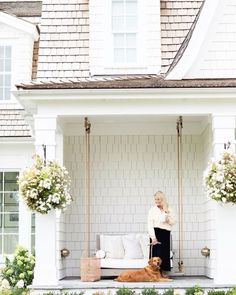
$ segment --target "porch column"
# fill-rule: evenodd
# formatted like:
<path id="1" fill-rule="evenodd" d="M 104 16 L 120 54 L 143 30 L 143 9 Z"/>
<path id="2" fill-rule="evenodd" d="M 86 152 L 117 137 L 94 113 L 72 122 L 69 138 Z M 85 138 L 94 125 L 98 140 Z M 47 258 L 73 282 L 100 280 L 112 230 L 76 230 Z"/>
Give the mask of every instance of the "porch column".
<path id="1" fill-rule="evenodd" d="M 35 247 L 36 263 L 35 267 L 34 274 L 33 286 L 54 286 L 58 284 L 58 280 L 56 244 L 56 214 L 55 210 L 51 210 L 48 214 L 44 215 L 36 212 L 35 229 Z M 43 151 L 42 144 L 46 145 L 46 159 L 56 159 L 56 130 L 57 124 L 56 117 L 40 116 L 36 115 L 34 119 L 35 125 L 35 144 L 36 154 L 43 156 Z"/>
<path id="2" fill-rule="evenodd" d="M 236 240 L 232 238 L 234 230 L 236 227 L 236 206 L 229 204 L 221 204 L 217 203 L 215 207 L 216 212 L 216 241 L 215 272 L 214 279 L 215 283 L 220 284 L 235 284 L 236 272 L 236 265 L 233 259 L 236 247 Z M 222 153 L 224 147 L 224 143 L 231 142 L 231 147 L 235 152 L 235 133 L 236 121 L 235 116 L 217 115 L 213 115 L 212 119 L 213 137 L 213 153 L 215 157 Z"/>
<path id="3" fill-rule="evenodd" d="M 19 245 L 21 245 L 27 248 L 30 252 L 32 251 L 31 246 L 31 212 L 27 207 L 21 198 L 19 198 Z"/>

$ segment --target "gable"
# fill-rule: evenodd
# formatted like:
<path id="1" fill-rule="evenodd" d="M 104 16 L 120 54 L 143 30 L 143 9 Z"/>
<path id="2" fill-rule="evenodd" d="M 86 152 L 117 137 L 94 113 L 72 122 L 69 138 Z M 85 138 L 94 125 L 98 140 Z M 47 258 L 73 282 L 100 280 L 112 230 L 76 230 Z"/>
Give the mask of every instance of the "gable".
<path id="1" fill-rule="evenodd" d="M 11 35 L 13 33 L 15 32 L 19 32 L 24 33 L 31 36 L 34 40 L 37 40 L 39 36 L 36 26 L 26 21 L 20 19 L 16 17 L 6 13 L 2 12 L 0 12 L 0 28 L 1 32 L 5 33 L 5 35 L 9 37 L 9 31 Z"/>
<path id="2" fill-rule="evenodd" d="M 198 22 L 187 47 L 179 61 L 172 71 L 168 74 L 167 79 L 184 79 L 207 78 L 236 78 L 236 73 L 235 69 L 236 67 L 236 38 L 235 34 L 236 30 L 236 20 L 235 16 L 236 12 L 236 4 L 234 0 L 213 0 L 215 1 L 206 0 Z"/>

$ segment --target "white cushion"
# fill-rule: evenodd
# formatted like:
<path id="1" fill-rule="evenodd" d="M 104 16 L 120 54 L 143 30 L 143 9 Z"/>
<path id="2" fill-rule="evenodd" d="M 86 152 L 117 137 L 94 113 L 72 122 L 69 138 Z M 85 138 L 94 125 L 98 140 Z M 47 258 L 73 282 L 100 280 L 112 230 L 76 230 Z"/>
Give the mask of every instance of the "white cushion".
<path id="1" fill-rule="evenodd" d="M 148 265 L 148 259 L 118 259 L 104 258 L 100 260 L 100 261 L 101 268 L 105 268 L 124 269 L 135 269 L 142 268 Z"/>
<path id="2" fill-rule="evenodd" d="M 150 243 L 149 239 L 149 235 L 147 234 L 136 234 L 136 238 L 140 243 L 143 254 L 144 259 L 145 258 L 149 258 L 149 250 L 150 252 L 149 247 L 150 249 L 149 243 Z"/>
<path id="3" fill-rule="evenodd" d="M 122 237 L 124 248 L 125 255 L 124 256 L 125 259 L 141 259 L 143 258 L 143 254 L 140 243 L 136 238 L 135 235 L 126 235 Z"/>
<path id="4" fill-rule="evenodd" d="M 101 235 L 100 238 L 100 248 L 106 252 L 106 257 L 109 258 L 113 258 L 117 259 L 124 258 L 124 249 L 122 240 L 121 236 L 107 235 Z"/>

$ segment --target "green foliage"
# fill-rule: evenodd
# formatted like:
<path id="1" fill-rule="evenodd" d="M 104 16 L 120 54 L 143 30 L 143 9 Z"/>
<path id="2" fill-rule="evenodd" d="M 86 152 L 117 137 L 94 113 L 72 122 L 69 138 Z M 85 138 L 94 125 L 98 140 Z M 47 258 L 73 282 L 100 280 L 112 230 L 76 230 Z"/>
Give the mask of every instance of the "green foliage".
<path id="1" fill-rule="evenodd" d="M 7 280 L 9 283 L 11 287 L 15 287 L 20 280 L 22 284 L 23 284 L 25 288 L 32 283 L 33 277 L 33 272 L 35 264 L 35 258 L 31 255 L 30 255 L 28 250 L 21 246 L 17 246 L 13 257 L 13 260 L 11 260 L 7 257 L 6 256 L 5 262 L 5 266 L 2 271 L 2 278 Z"/>
<path id="2" fill-rule="evenodd" d="M 196 285 L 190 288 L 187 288 L 185 291 L 185 295 L 202 295 L 204 293 L 202 288 L 200 286 Z"/>
<path id="3" fill-rule="evenodd" d="M 134 295 L 135 293 L 136 292 L 126 287 L 121 287 L 123 288 L 118 288 L 118 289 L 115 294 L 118 295 Z"/>
<path id="4" fill-rule="evenodd" d="M 223 290 L 216 290 L 212 289 L 214 290 L 209 290 L 207 293 L 207 295 L 224 295 L 227 293 Z"/>
<path id="5" fill-rule="evenodd" d="M 164 295 L 174 295 L 174 289 L 169 289 L 165 291 L 161 294 Z"/>
<path id="6" fill-rule="evenodd" d="M 236 295 L 236 287 L 234 287 L 234 288 L 226 292 L 226 295 Z"/>
<path id="7" fill-rule="evenodd" d="M 159 295 L 158 291 L 156 290 L 154 289 L 156 288 L 144 288 L 141 293 L 143 295 Z"/>

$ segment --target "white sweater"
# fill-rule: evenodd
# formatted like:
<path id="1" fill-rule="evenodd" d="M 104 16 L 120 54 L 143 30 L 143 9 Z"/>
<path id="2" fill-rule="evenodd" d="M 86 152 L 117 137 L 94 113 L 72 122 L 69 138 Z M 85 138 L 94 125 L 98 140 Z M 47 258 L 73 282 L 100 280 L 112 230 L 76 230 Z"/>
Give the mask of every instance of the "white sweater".
<path id="1" fill-rule="evenodd" d="M 148 232 L 151 239 L 155 238 L 155 233 L 154 229 L 155 227 L 163 229 L 168 230 L 170 231 L 172 226 L 174 223 L 174 218 L 172 210 L 169 207 L 168 212 L 168 214 L 163 211 L 162 211 L 156 206 L 154 206 L 150 208 L 148 215 Z"/>

